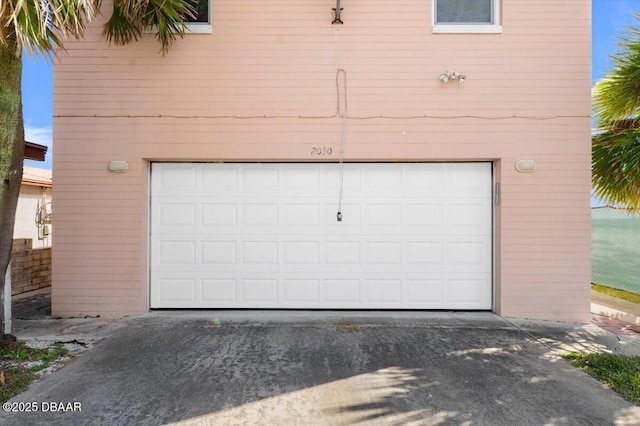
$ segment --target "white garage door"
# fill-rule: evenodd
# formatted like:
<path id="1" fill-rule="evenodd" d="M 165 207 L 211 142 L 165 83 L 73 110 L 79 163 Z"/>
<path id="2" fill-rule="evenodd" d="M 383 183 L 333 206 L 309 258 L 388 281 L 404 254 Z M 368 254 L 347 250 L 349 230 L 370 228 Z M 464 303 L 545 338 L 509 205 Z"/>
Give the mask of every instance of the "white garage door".
<path id="1" fill-rule="evenodd" d="M 490 309 L 492 305 L 492 240 L 491 163 L 344 163 L 342 221 L 337 221 L 338 202 L 341 182 L 339 164 L 258 163 L 153 163 L 152 168 L 151 245 L 151 308 L 336 308 L 359 309 Z"/>

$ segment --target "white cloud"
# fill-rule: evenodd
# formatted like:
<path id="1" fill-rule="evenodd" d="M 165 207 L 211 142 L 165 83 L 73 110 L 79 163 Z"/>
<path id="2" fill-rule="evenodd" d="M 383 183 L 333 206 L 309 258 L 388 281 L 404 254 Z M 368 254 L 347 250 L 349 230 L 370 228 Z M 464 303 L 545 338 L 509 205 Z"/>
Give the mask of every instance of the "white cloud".
<path id="1" fill-rule="evenodd" d="M 39 168 L 50 169 L 52 168 L 53 149 L 52 132 L 52 128 L 48 127 L 33 127 L 25 124 L 25 138 L 27 141 L 46 146 L 48 147 L 44 162 L 27 160 L 23 163 L 28 166 Z"/>
<path id="2" fill-rule="evenodd" d="M 38 144 L 47 146 L 50 150 L 52 147 L 52 128 L 44 128 L 32 127 L 25 124 L 25 139 L 31 142 Z"/>

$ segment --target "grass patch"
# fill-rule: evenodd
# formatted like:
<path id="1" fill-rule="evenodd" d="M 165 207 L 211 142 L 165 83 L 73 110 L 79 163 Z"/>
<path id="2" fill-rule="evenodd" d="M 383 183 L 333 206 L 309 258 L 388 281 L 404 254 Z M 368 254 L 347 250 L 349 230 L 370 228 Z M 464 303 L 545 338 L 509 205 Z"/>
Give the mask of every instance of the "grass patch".
<path id="1" fill-rule="evenodd" d="M 612 390 L 618 393 L 630 402 L 636 405 L 640 405 L 640 357 L 636 356 L 626 356 L 603 353 L 583 354 L 573 352 L 562 354 L 563 358 L 567 359 L 572 365 L 589 374 L 603 383 Z"/>
<path id="2" fill-rule="evenodd" d="M 640 304 L 640 295 L 622 290 L 617 289 L 598 284 L 592 284 L 591 288 L 595 291 L 632 302 L 635 303 Z"/>
<path id="3" fill-rule="evenodd" d="M 51 362 L 55 361 L 67 355 L 68 351 L 63 344 L 57 343 L 47 348 L 32 348 L 28 346 L 22 341 L 17 341 L 15 337 L 10 335 L 5 335 L 0 338 L 0 403 L 4 402 L 16 395 L 27 389 L 30 384 L 37 378 L 37 372 L 49 367 Z"/>

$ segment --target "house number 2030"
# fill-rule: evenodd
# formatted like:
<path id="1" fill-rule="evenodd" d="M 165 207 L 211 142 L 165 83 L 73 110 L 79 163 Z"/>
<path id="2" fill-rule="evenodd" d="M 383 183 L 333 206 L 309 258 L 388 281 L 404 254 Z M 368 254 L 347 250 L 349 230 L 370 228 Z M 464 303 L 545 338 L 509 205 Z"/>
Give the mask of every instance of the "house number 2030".
<path id="1" fill-rule="evenodd" d="M 312 147 L 310 154 L 310 155 L 315 156 L 324 156 L 331 155 L 333 151 L 334 150 L 330 147 L 326 147 L 322 146 L 323 147 Z"/>

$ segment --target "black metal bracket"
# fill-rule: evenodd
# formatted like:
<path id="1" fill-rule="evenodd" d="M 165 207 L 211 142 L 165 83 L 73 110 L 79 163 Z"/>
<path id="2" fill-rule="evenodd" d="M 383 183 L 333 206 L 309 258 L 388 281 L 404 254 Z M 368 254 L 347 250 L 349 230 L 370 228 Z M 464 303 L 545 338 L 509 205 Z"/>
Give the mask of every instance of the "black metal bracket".
<path id="1" fill-rule="evenodd" d="M 343 22 L 340 18 L 341 11 L 344 9 L 340 7 L 340 0 L 336 0 L 336 7 L 331 9 L 334 11 L 335 15 L 335 19 L 333 20 L 332 24 L 343 24 Z"/>

